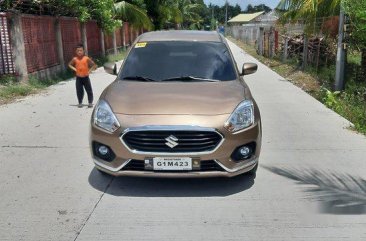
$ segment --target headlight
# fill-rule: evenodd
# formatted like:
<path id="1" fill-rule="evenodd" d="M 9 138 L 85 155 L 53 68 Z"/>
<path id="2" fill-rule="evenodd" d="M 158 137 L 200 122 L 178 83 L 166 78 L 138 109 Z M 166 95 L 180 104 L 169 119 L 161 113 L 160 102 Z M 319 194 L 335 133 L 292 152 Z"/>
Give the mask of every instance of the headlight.
<path id="1" fill-rule="evenodd" d="M 252 101 L 250 100 L 246 100 L 242 102 L 241 102 L 230 116 L 229 118 L 224 125 L 227 130 L 233 133 L 248 127 L 252 125 L 254 122 L 254 106 Z"/>
<path id="2" fill-rule="evenodd" d="M 97 105 L 95 109 L 94 116 L 94 124 L 102 129 L 107 131 L 109 132 L 113 132 L 117 130 L 120 126 L 119 122 L 118 121 L 107 102 L 103 100 L 100 100 Z"/>

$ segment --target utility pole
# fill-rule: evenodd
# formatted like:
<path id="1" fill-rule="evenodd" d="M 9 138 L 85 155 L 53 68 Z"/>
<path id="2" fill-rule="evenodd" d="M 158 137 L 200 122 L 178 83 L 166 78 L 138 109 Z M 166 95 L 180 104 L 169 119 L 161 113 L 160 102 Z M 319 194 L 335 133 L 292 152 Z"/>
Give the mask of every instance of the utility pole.
<path id="1" fill-rule="evenodd" d="M 215 24 L 214 23 L 214 8 L 212 5 L 212 14 L 211 23 L 211 27 L 212 29 L 210 30 L 215 30 L 216 28 Z"/>
<path id="2" fill-rule="evenodd" d="M 339 91 L 344 90 L 344 86 L 345 86 L 344 82 L 345 76 L 345 45 L 343 44 L 344 38 L 344 24 L 345 14 L 343 4 L 341 0 L 341 4 L 340 2 L 341 7 L 339 19 L 339 31 L 338 42 L 337 57 L 336 66 L 335 87 L 335 91 Z"/>
<path id="3" fill-rule="evenodd" d="M 228 4 L 227 0 L 226 0 L 225 4 L 226 6 L 225 21 L 225 34 L 227 31 L 227 27 L 228 13 Z"/>

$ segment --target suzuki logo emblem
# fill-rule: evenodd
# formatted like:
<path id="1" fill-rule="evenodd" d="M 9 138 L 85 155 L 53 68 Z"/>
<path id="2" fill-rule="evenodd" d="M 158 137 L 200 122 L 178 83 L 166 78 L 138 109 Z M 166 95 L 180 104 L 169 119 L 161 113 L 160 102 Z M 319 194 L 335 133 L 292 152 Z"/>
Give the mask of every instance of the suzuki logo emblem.
<path id="1" fill-rule="evenodd" d="M 178 145 L 178 138 L 174 137 L 176 136 L 171 135 L 168 137 L 164 139 L 168 142 L 164 143 L 171 148 L 173 148 Z"/>

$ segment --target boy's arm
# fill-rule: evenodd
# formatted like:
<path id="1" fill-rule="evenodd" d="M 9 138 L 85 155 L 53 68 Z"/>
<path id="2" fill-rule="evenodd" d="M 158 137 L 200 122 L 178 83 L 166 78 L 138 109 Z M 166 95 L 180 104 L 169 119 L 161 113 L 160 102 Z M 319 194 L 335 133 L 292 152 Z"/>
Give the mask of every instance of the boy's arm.
<path id="1" fill-rule="evenodd" d="M 69 62 L 68 66 L 69 68 L 76 72 L 76 68 L 72 65 L 74 65 L 74 59 L 73 59 Z"/>
<path id="2" fill-rule="evenodd" d="M 91 66 L 90 71 L 89 69 L 89 74 L 96 69 L 97 69 L 97 66 L 94 61 L 90 58 L 89 59 L 89 63 Z"/>

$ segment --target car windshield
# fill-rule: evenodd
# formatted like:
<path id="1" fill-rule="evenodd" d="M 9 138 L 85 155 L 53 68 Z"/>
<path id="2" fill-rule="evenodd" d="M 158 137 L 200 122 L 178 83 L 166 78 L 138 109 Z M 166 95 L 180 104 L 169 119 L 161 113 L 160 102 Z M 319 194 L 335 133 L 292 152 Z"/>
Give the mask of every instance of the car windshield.
<path id="1" fill-rule="evenodd" d="M 122 70 L 119 76 L 120 80 L 130 80 L 142 81 L 146 80 L 153 81 L 206 81 L 213 80 L 224 81 L 236 79 L 236 74 L 231 56 L 225 44 L 217 42 L 196 42 L 162 41 L 160 42 L 149 42 L 137 43 L 130 52 L 125 62 Z"/>

